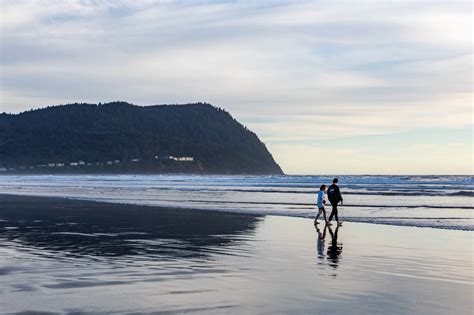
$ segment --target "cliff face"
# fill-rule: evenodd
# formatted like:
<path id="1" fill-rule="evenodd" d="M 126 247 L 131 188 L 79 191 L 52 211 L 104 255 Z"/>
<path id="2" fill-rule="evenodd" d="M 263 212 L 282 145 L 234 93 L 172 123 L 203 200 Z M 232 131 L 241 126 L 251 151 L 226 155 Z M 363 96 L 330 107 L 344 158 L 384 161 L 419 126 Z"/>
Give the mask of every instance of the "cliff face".
<path id="1" fill-rule="evenodd" d="M 180 105 L 137 106 L 122 102 L 102 104 L 75 104 L 55 106 L 16 114 L 0 114 L 0 166 L 3 170 L 8 169 L 48 172 L 103 172 L 150 172 L 154 173 L 169 172 L 234 174 L 282 174 L 282 170 L 256 135 L 238 122 L 226 111 L 203 103 Z"/>

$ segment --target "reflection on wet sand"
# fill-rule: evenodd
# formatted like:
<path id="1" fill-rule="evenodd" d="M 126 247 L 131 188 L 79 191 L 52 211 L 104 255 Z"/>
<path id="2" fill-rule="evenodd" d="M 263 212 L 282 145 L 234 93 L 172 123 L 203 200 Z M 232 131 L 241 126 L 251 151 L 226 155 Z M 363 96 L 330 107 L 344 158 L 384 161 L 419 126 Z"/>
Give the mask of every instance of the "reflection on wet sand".
<path id="1" fill-rule="evenodd" d="M 30 197 L 19 197 L 0 195 L 0 238 L 11 244 L 16 244 L 20 247 L 36 248 L 40 251 L 59 251 L 72 255 L 82 255 L 108 257 L 135 255 L 146 256 L 203 257 L 215 246 L 231 246 L 253 232 L 260 219 L 259 217 L 226 213 L 215 214 L 210 212 L 181 209 L 173 209 L 67 200 Z"/>
<path id="2" fill-rule="evenodd" d="M 338 242 L 338 235 L 340 226 L 337 226 L 334 231 L 331 226 L 324 224 L 322 231 L 319 225 L 315 225 L 317 236 L 316 247 L 317 257 L 320 259 L 324 259 L 326 256 L 329 263 L 329 265 L 333 267 L 333 268 L 337 268 L 339 263 L 342 252 L 343 245 L 342 242 Z M 328 247 L 327 253 L 325 253 L 326 241 L 326 232 L 328 231 L 331 237 L 331 240 Z"/>
<path id="3" fill-rule="evenodd" d="M 338 242 L 338 237 L 339 227 L 338 225 L 333 233 L 333 231 L 331 227 L 329 225 L 328 230 L 331 236 L 331 242 L 328 248 L 327 255 L 327 259 L 331 262 L 330 265 L 335 268 L 337 268 L 339 263 L 341 252 L 342 254 L 342 242 Z"/>
<path id="4" fill-rule="evenodd" d="M 324 258 L 325 256 L 325 252 L 324 254 L 325 248 L 325 240 L 327 228 L 327 225 L 324 225 L 323 231 L 322 233 L 318 225 L 315 225 L 315 227 L 318 237 L 316 245 L 316 249 L 318 258 Z"/>

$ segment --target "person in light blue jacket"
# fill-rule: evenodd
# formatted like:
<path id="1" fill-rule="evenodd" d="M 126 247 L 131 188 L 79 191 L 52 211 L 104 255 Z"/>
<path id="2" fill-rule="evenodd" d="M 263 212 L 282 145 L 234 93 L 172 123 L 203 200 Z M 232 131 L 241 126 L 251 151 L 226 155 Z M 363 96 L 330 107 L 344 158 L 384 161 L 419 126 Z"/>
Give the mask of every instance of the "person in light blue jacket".
<path id="1" fill-rule="evenodd" d="M 326 215 L 326 211 L 324 206 L 326 202 L 325 196 L 326 186 L 324 184 L 320 186 L 320 191 L 318 192 L 317 199 L 318 215 L 317 213 L 316 217 L 314 221 L 314 225 L 319 224 L 317 221 L 321 214 L 322 213 L 323 213 L 326 224 L 328 224 L 328 221 Z"/>

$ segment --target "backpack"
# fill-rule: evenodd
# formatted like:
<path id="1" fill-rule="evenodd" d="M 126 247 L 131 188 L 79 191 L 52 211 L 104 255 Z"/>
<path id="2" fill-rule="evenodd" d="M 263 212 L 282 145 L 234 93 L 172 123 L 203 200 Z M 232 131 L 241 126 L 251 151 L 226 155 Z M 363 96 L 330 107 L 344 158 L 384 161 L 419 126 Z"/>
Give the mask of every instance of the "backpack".
<path id="1" fill-rule="evenodd" d="M 337 201 L 335 202 L 339 201 L 337 200 L 338 198 L 335 187 L 336 186 L 332 185 L 328 188 L 327 193 L 328 199 L 332 202 Z"/>

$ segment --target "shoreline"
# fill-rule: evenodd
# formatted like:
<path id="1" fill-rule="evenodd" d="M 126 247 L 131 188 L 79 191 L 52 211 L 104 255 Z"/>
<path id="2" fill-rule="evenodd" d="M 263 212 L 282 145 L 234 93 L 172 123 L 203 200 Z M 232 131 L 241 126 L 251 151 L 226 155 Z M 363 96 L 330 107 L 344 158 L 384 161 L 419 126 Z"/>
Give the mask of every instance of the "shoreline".
<path id="1" fill-rule="evenodd" d="M 335 174 L 288 174 L 284 173 L 282 174 L 260 173 L 181 173 L 177 172 L 173 173 L 149 173 L 145 174 L 137 172 L 138 173 L 114 173 L 113 175 L 179 175 L 194 176 L 192 175 L 201 176 L 263 176 L 267 175 L 270 176 L 279 176 L 302 177 L 312 176 L 317 177 L 323 176 L 324 177 L 333 178 Z M 399 177 L 411 178 L 418 177 L 433 178 L 450 177 L 473 177 L 474 175 L 470 174 L 343 174 L 339 177 Z M 0 174 L 5 175 L 25 175 L 29 176 L 42 175 L 40 176 L 49 175 L 55 176 L 58 175 L 76 175 L 76 173 L 60 173 L 56 174 L 51 172 L 47 173 L 41 173 L 27 172 L 23 173 L 19 172 L 13 173 L 9 171 L 2 171 Z M 91 173 L 90 175 L 112 175 L 110 174 L 105 172 L 103 173 Z"/>
<path id="2" fill-rule="evenodd" d="M 152 205 L 121 202 L 104 201 L 75 197 L 51 196 L 47 196 L 27 194 L 14 194 L 0 193 L 0 202 L 2 198 L 35 198 L 56 200 L 66 200 L 109 205 L 119 205 L 126 206 L 141 207 L 158 211 L 161 209 L 172 209 L 180 211 L 200 211 L 218 213 L 228 213 L 238 215 L 246 215 L 258 217 L 267 216 L 272 216 L 294 218 L 312 219 L 311 217 L 294 214 L 274 212 L 262 213 L 249 211 L 245 212 L 230 208 L 218 210 L 214 209 L 208 209 L 201 207 L 186 207 L 158 205 Z M 367 219 L 361 219 L 357 217 L 347 217 L 341 216 L 343 223 L 369 224 L 373 225 L 392 226 L 419 228 L 423 228 L 439 230 L 446 230 L 472 232 L 474 231 L 474 226 L 463 228 L 454 228 L 450 226 L 432 226 L 412 223 L 411 221 L 404 224 L 399 224 L 399 222 L 380 221 L 383 220 L 390 220 L 390 218 L 383 218 L 381 219 L 376 217 L 371 220 Z M 375 206 L 367 206 L 376 208 L 381 206 L 373 205 Z M 223 204 L 227 203 L 230 204 L 235 202 L 222 202 Z M 366 206 L 356 206 L 354 207 L 368 207 Z M 315 214 L 316 216 L 316 207 L 314 209 Z M 352 206 L 343 205 L 350 208 Z M 312 204 L 303 204 L 307 206 Z M 196 203 L 200 201 L 192 201 Z M 404 219 L 402 218 L 394 218 L 397 219 Z M 328 216 L 330 211 L 329 209 Z"/>
<path id="3" fill-rule="evenodd" d="M 113 206 L 130 209 L 130 207 L 156 211 L 182 211 L 185 215 L 196 211 L 201 212 L 219 214 L 223 213 L 246 216 L 259 217 L 265 216 L 264 214 L 244 213 L 217 210 L 211 209 L 176 207 L 159 206 L 128 203 L 112 202 L 84 199 L 72 197 L 43 196 L 37 195 L 7 194 L 0 193 L 0 211 L 1 209 L 2 202 L 18 202 L 27 203 L 37 201 L 41 201 L 45 203 L 53 201 L 58 203 L 66 201 L 83 203 L 84 205 L 105 206 L 108 208 L 113 208 Z"/>

